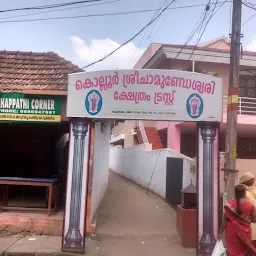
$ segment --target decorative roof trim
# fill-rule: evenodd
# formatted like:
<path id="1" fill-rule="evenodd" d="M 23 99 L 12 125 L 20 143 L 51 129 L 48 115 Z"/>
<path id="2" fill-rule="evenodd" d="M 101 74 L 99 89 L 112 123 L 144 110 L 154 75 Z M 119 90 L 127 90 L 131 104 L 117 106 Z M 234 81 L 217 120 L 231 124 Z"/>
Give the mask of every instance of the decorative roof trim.
<path id="1" fill-rule="evenodd" d="M 199 45 L 201 47 L 207 47 L 207 46 L 215 43 L 220 41 L 224 41 L 228 44 L 230 44 L 230 39 L 228 39 L 225 35 L 224 37 L 223 35 L 215 39 L 213 39 Z"/>

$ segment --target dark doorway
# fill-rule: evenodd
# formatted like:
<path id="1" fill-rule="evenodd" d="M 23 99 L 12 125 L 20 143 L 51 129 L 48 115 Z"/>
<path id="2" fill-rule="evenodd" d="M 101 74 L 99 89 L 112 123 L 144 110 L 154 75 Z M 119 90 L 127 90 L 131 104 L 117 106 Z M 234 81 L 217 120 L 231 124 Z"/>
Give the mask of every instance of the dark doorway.
<path id="1" fill-rule="evenodd" d="M 163 129 L 165 130 L 159 130 L 158 133 L 160 137 L 162 142 L 163 148 L 167 148 L 167 129 Z"/>
<path id="2" fill-rule="evenodd" d="M 58 178 L 60 181 L 60 172 L 56 165 L 56 161 L 61 157 L 57 155 L 56 145 L 61 135 L 69 131 L 69 127 L 68 123 L 55 124 L 33 123 L 13 123 L 9 124 L 5 123 L 0 123 L 0 136 L 1 146 L 0 150 L 1 172 L 2 177 L 40 178 Z M 21 186 L 8 186 L 8 196 L 10 200 L 11 206 L 20 206 L 28 202 L 32 204 L 36 207 L 41 207 L 42 204 L 45 205 L 45 187 Z"/>
<path id="3" fill-rule="evenodd" d="M 196 155 L 196 134 L 181 134 L 181 142 L 180 153 L 192 158 L 194 158 Z"/>
<path id="4" fill-rule="evenodd" d="M 168 203 L 174 206 L 182 204 L 181 203 L 181 194 L 183 178 L 183 159 L 181 158 L 172 158 L 168 157 L 167 159 L 166 174 L 166 199 Z"/>

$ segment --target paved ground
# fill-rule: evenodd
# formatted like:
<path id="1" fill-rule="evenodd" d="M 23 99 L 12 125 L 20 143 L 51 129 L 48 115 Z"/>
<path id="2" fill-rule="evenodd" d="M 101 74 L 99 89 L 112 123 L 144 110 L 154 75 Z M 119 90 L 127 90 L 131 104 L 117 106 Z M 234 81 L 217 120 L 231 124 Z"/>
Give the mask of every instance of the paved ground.
<path id="1" fill-rule="evenodd" d="M 145 190 L 130 182 L 111 172 L 110 175 L 109 186 L 105 197 L 98 211 L 97 232 L 100 236 L 100 241 L 99 250 L 102 256 L 124 256 L 128 255 L 139 256 L 143 255 L 152 256 L 150 255 L 167 256 L 173 255 L 182 256 L 195 256 L 195 250 L 185 250 L 180 244 L 180 240 L 176 230 L 176 214 L 174 210 L 160 198 L 151 194 L 146 194 Z"/>
<path id="2" fill-rule="evenodd" d="M 98 211 L 98 218 L 96 234 L 87 238 L 86 249 L 86 255 L 91 256 L 139 256 L 143 255 L 152 256 L 168 256 L 172 255 L 183 256 L 194 256 L 196 251 L 185 249 L 180 245 L 180 241 L 176 231 L 175 213 L 172 208 L 159 198 L 151 194 L 146 194 L 144 190 L 130 182 L 121 178 L 120 176 L 110 173 L 109 187 L 105 197 Z M 0 255 L 12 256 L 19 255 L 28 256 L 32 255 L 41 256 L 50 256 L 73 255 L 60 252 L 61 241 L 61 237 L 41 236 L 28 236 L 26 237 L 18 237 L 0 238 Z"/>
<path id="3" fill-rule="evenodd" d="M 81 254 L 74 254 L 64 253 L 60 251 L 61 245 L 61 237 L 57 236 L 28 236 L 24 237 L 16 236 L 12 236 L 14 237 L 0 238 L 0 255 L 9 256 L 69 256 L 78 256 Z M 99 250 L 98 241 L 88 238 L 87 241 L 86 255 L 91 256 L 99 256 Z"/>

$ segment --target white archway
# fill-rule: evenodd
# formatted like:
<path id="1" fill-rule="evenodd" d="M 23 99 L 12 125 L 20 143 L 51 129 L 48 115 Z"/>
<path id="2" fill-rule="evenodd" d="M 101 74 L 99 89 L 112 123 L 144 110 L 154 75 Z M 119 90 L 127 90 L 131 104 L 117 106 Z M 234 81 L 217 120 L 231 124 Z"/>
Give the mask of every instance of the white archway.
<path id="1" fill-rule="evenodd" d="M 91 119 L 104 120 L 126 119 L 135 120 L 189 121 L 197 122 L 198 130 L 198 164 L 197 181 L 198 187 L 198 202 L 202 201 L 198 208 L 198 218 L 199 222 L 198 233 L 199 248 L 201 253 L 209 253 L 213 248 L 217 237 L 218 209 L 218 199 L 219 195 L 218 186 L 218 151 L 216 146 L 219 123 L 222 119 L 222 80 L 217 77 L 195 73 L 179 71 L 161 70 L 116 70 L 93 72 L 84 72 L 72 74 L 69 77 L 67 115 L 71 119 L 70 138 L 70 146 L 67 191 L 62 251 L 84 252 L 85 244 L 84 230 L 85 226 L 86 204 L 84 198 L 88 198 L 86 192 L 90 128 Z"/>

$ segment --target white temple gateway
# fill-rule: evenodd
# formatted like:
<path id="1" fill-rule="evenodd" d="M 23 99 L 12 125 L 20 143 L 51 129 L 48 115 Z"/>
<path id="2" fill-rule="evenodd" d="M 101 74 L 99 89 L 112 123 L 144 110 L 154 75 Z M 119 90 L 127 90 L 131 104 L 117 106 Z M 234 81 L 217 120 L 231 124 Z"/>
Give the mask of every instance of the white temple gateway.
<path id="1" fill-rule="evenodd" d="M 223 119 L 222 108 L 222 78 L 190 72 L 167 70 L 143 70 L 115 70 L 92 72 L 84 72 L 74 73 L 69 76 L 67 107 L 67 117 L 71 119 L 70 132 L 70 144 L 67 186 L 67 195 L 64 224 L 62 250 L 69 252 L 84 252 L 85 246 L 85 235 L 86 225 L 85 221 L 87 213 L 84 201 L 87 200 L 87 186 L 89 164 L 90 160 L 88 156 L 90 151 L 90 131 L 93 120 L 105 122 L 115 120 L 153 120 L 197 122 L 198 152 L 197 178 L 198 182 L 197 190 L 200 203 L 198 209 L 198 237 L 201 251 L 211 252 L 215 244 L 218 234 L 215 228 L 219 216 L 218 201 L 219 196 L 218 183 L 218 166 L 214 164 L 218 158 L 218 153 L 214 149 L 214 142 L 218 140 L 219 123 Z M 179 77 L 178 81 L 193 80 L 197 86 L 185 87 L 169 84 L 171 78 Z M 100 87 L 98 82 L 102 77 L 116 77 L 115 86 Z M 137 79 L 129 79 L 130 86 L 124 85 L 122 78 L 132 78 L 137 76 Z M 159 86 L 160 78 L 169 78 L 162 81 L 168 86 Z M 143 79 L 143 84 L 138 77 L 151 77 L 151 80 Z M 146 96 L 139 99 L 135 95 Z M 92 81 L 97 81 L 95 86 Z"/>

